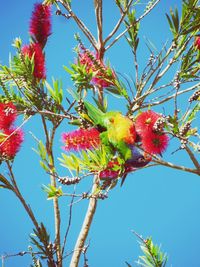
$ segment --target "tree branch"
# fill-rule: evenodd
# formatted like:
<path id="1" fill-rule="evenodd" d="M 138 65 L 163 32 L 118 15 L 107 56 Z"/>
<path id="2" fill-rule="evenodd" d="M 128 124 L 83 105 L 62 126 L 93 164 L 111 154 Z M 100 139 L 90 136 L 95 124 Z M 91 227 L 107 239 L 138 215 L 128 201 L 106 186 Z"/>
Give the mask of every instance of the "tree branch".
<path id="1" fill-rule="evenodd" d="M 72 212 L 73 204 L 72 206 L 75 196 L 75 188 L 74 186 L 74 191 L 71 198 L 69 213 L 69 217 L 68 224 L 64 238 L 62 249 L 62 258 L 64 253 L 64 252 L 67 240 L 67 238 L 70 228 L 72 220 Z"/>
<path id="2" fill-rule="evenodd" d="M 80 29 L 88 39 L 91 43 L 93 47 L 94 47 L 96 51 L 97 49 L 97 42 L 93 35 L 92 34 L 86 26 L 75 14 L 71 9 L 71 8 L 68 3 L 63 1 L 64 0 L 58 0 L 55 2 L 60 3 L 61 3 L 64 8 L 68 11 L 70 15 L 74 20 L 76 22 Z"/>
<path id="3" fill-rule="evenodd" d="M 200 84 L 200 83 L 197 84 L 188 88 L 184 90 L 182 90 L 169 96 L 165 98 L 160 100 L 161 101 L 151 102 L 153 103 L 149 102 L 147 103 L 142 105 L 142 109 L 143 108 L 147 107 L 152 106 L 150 107 L 162 104 L 172 99 L 174 99 L 175 95 L 179 96 L 180 95 L 191 91 L 198 87 Z M 134 113 L 137 109 L 134 108 L 134 111 L 132 108 L 132 110 Z"/>
<path id="4" fill-rule="evenodd" d="M 6 161 L 7 166 L 9 171 L 10 177 L 13 185 L 14 191 L 13 191 L 24 207 L 26 211 L 34 225 L 38 232 L 39 230 L 40 232 L 40 228 L 39 225 L 31 208 L 26 202 L 21 193 L 16 182 L 14 174 L 12 170 L 12 166 L 11 166 L 9 161 Z"/>
<path id="5" fill-rule="evenodd" d="M 104 45 L 110 40 L 117 31 L 124 20 L 125 17 L 133 1 L 134 0 L 130 0 L 130 1 L 127 6 L 125 10 L 123 12 L 120 18 L 113 29 L 110 33 L 105 39 L 104 41 Z"/>
<path id="6" fill-rule="evenodd" d="M 84 245 L 89 232 L 92 221 L 96 210 L 97 202 L 98 201 L 97 198 L 90 198 L 88 207 L 83 224 L 76 243 L 75 247 L 70 264 L 70 267 L 78 267 L 79 262 L 81 253 L 84 248 Z M 93 183 L 92 194 L 95 194 L 96 191 L 98 186 L 98 179 L 99 181 L 98 175 L 95 175 L 94 178 Z"/>
<path id="7" fill-rule="evenodd" d="M 159 158 L 154 156 L 154 159 L 153 157 L 152 161 L 157 163 L 163 166 L 169 167 L 175 169 L 181 170 L 187 172 L 193 173 L 199 175 L 200 177 L 200 171 L 196 169 L 189 168 L 184 166 L 178 165 L 176 165 L 170 162 L 164 161 Z"/>
<path id="8" fill-rule="evenodd" d="M 198 169 L 200 173 L 200 165 L 198 161 L 188 146 L 186 144 L 185 149 L 188 154 L 194 165 L 197 169 L 197 171 Z"/>
<path id="9" fill-rule="evenodd" d="M 50 174 L 51 186 L 52 184 L 55 188 L 56 186 L 56 178 L 54 174 L 55 173 L 54 160 L 53 152 L 52 150 L 53 146 L 53 142 L 55 134 L 56 127 L 55 126 L 53 127 L 51 136 L 49 136 L 47 128 L 46 122 L 43 116 L 42 117 L 42 121 L 46 138 L 46 148 L 48 156 L 49 162 Z M 57 197 L 54 197 L 53 200 L 54 213 L 55 225 L 55 235 L 56 251 L 58 266 L 56 267 L 62 267 L 62 254 L 61 249 L 60 230 L 61 220 L 58 199 Z"/>
<path id="10" fill-rule="evenodd" d="M 102 52 L 104 44 L 103 43 L 103 24 L 102 7 L 102 0 L 94 0 L 95 12 L 97 24 L 97 28 L 98 44 L 98 49 L 100 53 L 100 58 L 103 56 L 101 55 L 103 51 Z"/>

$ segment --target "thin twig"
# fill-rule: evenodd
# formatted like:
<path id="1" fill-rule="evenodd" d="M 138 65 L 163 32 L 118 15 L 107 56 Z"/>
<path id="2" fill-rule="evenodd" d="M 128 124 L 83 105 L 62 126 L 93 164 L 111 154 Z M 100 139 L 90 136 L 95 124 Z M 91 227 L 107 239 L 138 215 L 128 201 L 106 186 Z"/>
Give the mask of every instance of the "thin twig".
<path id="1" fill-rule="evenodd" d="M 104 42 L 104 47 L 105 45 L 113 36 L 117 31 L 124 20 L 125 17 L 127 13 L 128 12 L 131 5 L 133 1 L 134 0 L 130 0 L 130 1 L 127 5 L 126 9 L 122 11 L 122 14 L 120 18 L 113 29 L 110 33 L 105 39 Z"/>
<path id="2" fill-rule="evenodd" d="M 13 184 L 14 192 L 24 207 L 30 218 L 34 225 L 38 232 L 39 230 L 40 232 L 40 228 L 38 223 L 32 210 L 28 204 L 26 202 L 21 194 L 16 182 L 14 174 L 12 170 L 12 167 L 9 161 L 6 161 L 6 162 L 9 172 L 12 183 Z"/>
<path id="3" fill-rule="evenodd" d="M 54 158 L 52 148 L 53 148 L 53 144 L 56 128 L 55 126 L 53 127 L 51 135 L 49 136 L 45 119 L 44 120 L 44 116 L 42 116 L 42 121 L 46 139 L 46 148 L 49 160 L 50 175 L 51 185 L 54 185 L 52 186 L 56 187 L 56 179 L 54 175 L 54 168 L 55 170 L 54 163 Z M 60 215 L 60 211 L 57 197 L 54 197 L 53 200 L 54 211 L 55 227 L 55 235 L 56 251 L 58 266 L 58 267 L 62 267 L 62 257 L 61 250 L 60 231 L 61 220 Z"/>
<path id="4" fill-rule="evenodd" d="M 133 27 L 133 24 L 132 24 L 128 27 L 121 33 L 106 47 L 105 46 L 105 51 L 106 51 L 112 47 L 120 38 L 124 36 L 127 31 L 132 27 Z M 142 20 L 154 7 L 155 9 L 155 7 L 160 1 L 161 0 L 157 0 L 154 4 L 139 17 L 134 23 L 135 24 L 136 24 Z"/>
<path id="5" fill-rule="evenodd" d="M 3 140 L 4 141 L 0 143 L 0 147 L 3 146 L 6 141 L 20 129 L 21 129 L 24 124 L 28 122 L 28 120 L 33 116 L 29 116 L 28 118 L 21 123 L 21 125 L 20 125 L 9 135 Z"/>
<path id="6" fill-rule="evenodd" d="M 200 173 L 200 165 L 198 161 L 188 146 L 186 144 L 185 149 L 188 154 L 194 165 L 197 169 L 197 171 L 198 169 Z"/>
<path id="7" fill-rule="evenodd" d="M 83 32 L 90 42 L 95 49 L 96 51 L 97 49 L 97 42 L 93 35 L 92 34 L 86 26 L 76 15 L 71 9 L 70 5 L 68 4 L 70 3 L 65 2 L 62 0 L 56 0 L 57 3 L 61 3 L 64 8 L 68 11 L 70 16 L 72 17 L 79 27 L 82 32 Z"/>
<path id="8" fill-rule="evenodd" d="M 164 161 L 159 158 L 154 156 L 152 160 L 152 161 L 157 163 L 163 166 L 169 167 L 175 169 L 181 170 L 187 172 L 193 173 L 199 175 L 200 177 L 200 171 L 195 169 L 189 168 L 184 166 L 178 165 L 176 165 L 170 162 Z"/>
<path id="9" fill-rule="evenodd" d="M 195 85 L 191 87 L 184 90 L 182 90 L 165 98 L 159 101 L 153 102 L 152 103 L 150 102 L 147 103 L 142 105 L 142 108 L 145 108 L 151 106 L 151 107 L 154 106 L 162 104 L 172 99 L 175 99 L 173 98 L 177 95 L 178 96 L 185 93 L 189 92 L 193 90 L 195 90 L 195 88 L 199 85 L 200 85 L 200 83 L 198 83 L 198 85 Z M 134 106 L 134 111 L 132 108 L 133 113 L 134 112 L 137 110 Z"/>
<path id="10" fill-rule="evenodd" d="M 67 238 L 70 228 L 72 220 L 72 210 L 73 206 L 72 204 L 74 200 L 75 196 L 75 186 L 74 188 L 74 192 L 73 192 L 70 204 L 69 213 L 69 217 L 68 224 L 64 238 L 62 249 L 62 258 L 64 253 L 64 252 L 67 240 Z"/>

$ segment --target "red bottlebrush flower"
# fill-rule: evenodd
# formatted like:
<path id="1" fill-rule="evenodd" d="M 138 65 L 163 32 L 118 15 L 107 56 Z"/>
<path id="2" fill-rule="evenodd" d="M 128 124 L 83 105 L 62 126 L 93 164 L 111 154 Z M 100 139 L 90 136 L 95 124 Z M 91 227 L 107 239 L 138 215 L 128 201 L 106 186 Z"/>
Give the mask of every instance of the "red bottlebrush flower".
<path id="1" fill-rule="evenodd" d="M 199 51 L 200 49 L 200 36 L 196 36 L 194 45 Z"/>
<path id="2" fill-rule="evenodd" d="M 26 56 L 26 54 L 29 58 L 33 58 L 31 57 L 34 56 L 34 69 L 33 73 L 34 77 L 40 80 L 40 79 L 44 79 L 46 78 L 45 63 L 45 58 L 41 47 L 39 43 L 32 43 L 32 44 L 24 46 L 22 49 L 22 54 Z"/>
<path id="3" fill-rule="evenodd" d="M 99 173 L 99 177 L 101 180 L 112 179 L 110 180 L 115 179 L 119 176 L 119 171 L 109 170 L 110 169 L 106 169 L 104 170 Z"/>
<path id="4" fill-rule="evenodd" d="M 160 154 L 165 151 L 168 145 L 169 138 L 168 137 L 166 134 L 158 134 L 153 132 L 149 132 L 149 134 L 143 137 L 142 140 L 142 146 L 145 151 L 146 152 L 152 154 Z"/>
<path id="5" fill-rule="evenodd" d="M 64 133 L 62 136 L 62 140 L 64 144 L 65 144 L 64 149 L 68 151 L 70 150 L 74 150 L 76 151 L 81 150 L 92 149 L 100 145 L 100 135 L 99 131 L 94 128 L 89 128 L 91 129 L 79 129 L 69 133 Z"/>
<path id="6" fill-rule="evenodd" d="M 11 102 L 7 103 L 0 103 L 0 129 L 7 129 L 13 124 L 16 119 L 17 115 L 17 111 L 15 105 Z"/>
<path id="7" fill-rule="evenodd" d="M 10 159 L 14 158 L 17 152 L 18 152 L 23 141 L 23 134 L 22 130 L 18 129 L 19 130 L 12 129 L 8 129 L 3 132 L 3 133 L 7 135 L 8 137 L 0 143 L 0 156 Z"/>
<path id="8" fill-rule="evenodd" d="M 92 70 L 95 74 L 91 81 L 94 85 L 97 85 L 103 87 L 108 87 L 113 85 L 113 84 L 112 80 L 115 78 L 115 74 L 113 70 L 111 74 L 106 73 L 108 72 L 108 67 L 107 67 L 98 59 L 98 55 L 95 56 L 94 53 L 86 50 L 82 53 L 80 53 L 78 58 L 81 64 L 86 66 L 86 69 L 88 73 Z"/>
<path id="9" fill-rule="evenodd" d="M 136 119 L 135 126 L 137 133 L 142 137 L 146 136 L 147 135 L 153 131 L 153 127 L 158 118 L 162 117 L 161 116 L 161 115 L 153 111 L 150 110 L 140 113 Z"/>
<path id="10" fill-rule="evenodd" d="M 113 74 L 112 73 L 113 77 L 110 77 L 112 76 L 106 74 L 106 70 L 105 68 L 103 72 L 102 72 L 99 70 L 96 75 L 96 76 L 92 78 L 92 83 L 99 86 L 104 87 L 102 88 L 108 87 L 113 85 L 113 83 L 114 82 L 110 81 L 109 80 L 114 78 L 114 71 Z"/>
<path id="11" fill-rule="evenodd" d="M 88 53 L 86 52 L 82 53 L 79 53 L 78 58 L 81 64 L 81 65 L 85 65 L 86 67 L 86 69 L 88 72 L 94 68 L 94 64 L 91 58 L 90 58 Z M 95 55 L 91 52 L 90 51 L 91 57 L 94 57 L 95 59 Z"/>
<path id="12" fill-rule="evenodd" d="M 43 47 L 45 46 L 48 37 L 51 33 L 51 7 L 40 3 L 36 3 L 34 7 L 34 12 L 33 10 L 32 16 L 30 22 L 30 27 L 29 31 L 32 36 L 33 36 L 34 40 L 38 43 Z"/>
<path id="13" fill-rule="evenodd" d="M 119 177 L 120 171 L 121 170 L 116 170 L 115 168 L 120 166 L 119 162 L 117 161 L 110 161 L 107 166 L 106 169 L 102 170 L 99 174 L 99 178 L 102 180 L 110 179 L 114 179 L 118 177 Z"/>

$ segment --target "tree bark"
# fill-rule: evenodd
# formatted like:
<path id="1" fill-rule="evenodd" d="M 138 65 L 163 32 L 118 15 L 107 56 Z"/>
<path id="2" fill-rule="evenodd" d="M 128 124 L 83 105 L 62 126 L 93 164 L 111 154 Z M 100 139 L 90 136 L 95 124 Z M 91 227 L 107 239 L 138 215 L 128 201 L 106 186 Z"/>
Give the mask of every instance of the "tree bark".
<path id="1" fill-rule="evenodd" d="M 91 198 L 90 198 L 88 207 L 82 227 L 78 237 L 70 263 L 70 267 L 78 267 L 79 262 L 82 250 L 83 250 L 85 242 L 89 232 L 91 225 L 96 209 L 98 199 L 94 197 L 93 197 Z M 92 194 L 94 194 L 98 186 L 98 175 L 95 175 L 94 178 L 92 192 Z"/>

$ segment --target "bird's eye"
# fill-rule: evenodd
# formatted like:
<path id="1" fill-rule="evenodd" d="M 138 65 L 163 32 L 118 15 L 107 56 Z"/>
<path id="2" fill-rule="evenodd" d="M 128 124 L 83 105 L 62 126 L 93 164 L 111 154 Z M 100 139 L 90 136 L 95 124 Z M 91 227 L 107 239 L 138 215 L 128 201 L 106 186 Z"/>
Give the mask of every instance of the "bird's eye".
<path id="1" fill-rule="evenodd" d="M 145 162 L 145 161 L 144 157 L 142 157 L 138 159 L 138 161 L 139 163 L 144 162 Z"/>

